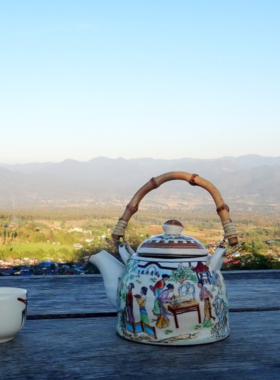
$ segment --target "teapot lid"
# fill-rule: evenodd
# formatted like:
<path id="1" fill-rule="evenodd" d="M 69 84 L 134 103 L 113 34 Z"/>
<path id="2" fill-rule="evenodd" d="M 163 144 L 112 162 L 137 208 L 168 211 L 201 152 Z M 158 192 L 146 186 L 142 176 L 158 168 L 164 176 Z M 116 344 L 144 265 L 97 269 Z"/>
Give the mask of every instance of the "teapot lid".
<path id="1" fill-rule="evenodd" d="M 176 219 L 170 219 L 163 223 L 163 227 L 164 233 L 159 235 L 153 236 L 141 243 L 137 250 L 137 255 L 140 256 L 150 257 L 159 256 L 166 258 L 171 257 L 183 257 L 187 258 L 201 256 L 207 256 L 208 252 L 202 243 L 195 239 L 191 237 L 181 234 L 184 227 L 182 223 Z"/>

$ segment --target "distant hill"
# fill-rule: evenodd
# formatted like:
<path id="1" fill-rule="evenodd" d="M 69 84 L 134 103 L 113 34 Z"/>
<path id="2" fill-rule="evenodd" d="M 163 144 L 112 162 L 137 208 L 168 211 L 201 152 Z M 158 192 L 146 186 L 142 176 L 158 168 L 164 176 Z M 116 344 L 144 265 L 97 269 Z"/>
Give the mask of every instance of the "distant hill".
<path id="1" fill-rule="evenodd" d="M 256 204 L 260 207 L 265 207 L 269 204 L 277 208 L 280 202 L 280 157 L 264 157 L 257 155 L 246 155 L 238 157 L 225 157 L 217 159 L 195 159 L 187 158 L 168 160 L 147 158 L 137 159 L 111 159 L 103 157 L 95 158 L 87 162 L 81 162 L 69 159 L 59 163 L 33 163 L 18 165 L 8 165 L 0 164 L 0 206 L 6 208 L 27 206 L 50 205 L 95 204 L 99 202 L 105 202 L 110 203 L 119 202 L 125 206 L 126 202 L 133 196 L 135 192 L 151 178 L 170 171 L 184 171 L 198 174 L 213 183 L 220 191 L 225 200 L 242 204 Z M 205 190 L 190 186 L 182 181 L 172 181 L 163 185 L 158 189 L 147 196 L 151 202 L 159 198 L 167 201 L 171 198 L 185 201 L 197 199 L 208 202 L 209 196 Z"/>

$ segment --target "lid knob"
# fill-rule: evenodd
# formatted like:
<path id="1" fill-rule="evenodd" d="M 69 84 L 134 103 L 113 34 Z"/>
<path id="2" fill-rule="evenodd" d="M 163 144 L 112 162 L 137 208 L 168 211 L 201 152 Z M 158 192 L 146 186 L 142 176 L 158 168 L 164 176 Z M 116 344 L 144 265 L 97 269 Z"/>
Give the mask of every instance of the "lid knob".
<path id="1" fill-rule="evenodd" d="M 181 233 L 184 227 L 181 221 L 180 221 L 176 219 L 170 219 L 166 221 L 165 221 L 163 225 L 162 226 L 163 229 L 165 234 L 176 235 L 182 234 Z"/>

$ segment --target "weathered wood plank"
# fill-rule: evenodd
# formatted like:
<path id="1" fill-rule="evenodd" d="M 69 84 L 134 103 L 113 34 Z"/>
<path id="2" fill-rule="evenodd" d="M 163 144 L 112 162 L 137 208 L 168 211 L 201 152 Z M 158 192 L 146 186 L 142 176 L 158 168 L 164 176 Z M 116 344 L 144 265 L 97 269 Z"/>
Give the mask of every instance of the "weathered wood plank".
<path id="1" fill-rule="evenodd" d="M 273 278 L 276 279 L 280 279 L 280 270 L 247 270 L 241 271 L 224 271 L 222 272 L 223 276 L 226 280 L 237 279 L 246 279 L 244 280 L 251 279 L 260 279 L 258 280 L 265 279 Z"/>
<path id="2" fill-rule="evenodd" d="M 275 312 L 235 313 L 230 314 L 231 328 L 231 335 L 227 339 L 213 344 L 184 347 L 173 347 L 153 346 L 127 341 L 116 335 L 115 330 L 116 318 L 98 318 L 58 320 L 28 321 L 24 328 L 14 340 L 8 343 L 0 345 L 0 353 L 1 361 L 0 374 L 1 380 L 11 380 L 26 379 L 30 380 L 69 379 L 73 380 L 100 379 L 112 380 L 117 379 L 172 379 L 243 380 L 274 380 L 279 379 L 280 360 L 280 311 Z"/>
<path id="3" fill-rule="evenodd" d="M 87 276 L 50 276 L 18 277 L 0 278 L 0 286 L 13 286 L 26 288 L 28 291 L 28 314 L 32 315 L 43 314 L 76 313 L 114 311 L 107 298 L 105 292 L 104 284 L 101 275 Z"/>
<path id="4" fill-rule="evenodd" d="M 27 288 L 29 301 L 28 310 L 29 315 L 92 313 L 106 312 L 111 313 L 115 311 L 107 299 L 102 278 L 100 275 L 88 275 L 84 276 L 50 276 L 16 277 L 0 277 L 0 286 L 14 286 Z M 251 271 L 245 272 L 240 271 L 236 272 L 224 272 L 224 275 L 228 292 L 230 308 L 231 311 L 262 309 L 263 310 L 272 310 L 276 308 L 280 308 L 280 289 L 279 285 L 280 271 Z"/>

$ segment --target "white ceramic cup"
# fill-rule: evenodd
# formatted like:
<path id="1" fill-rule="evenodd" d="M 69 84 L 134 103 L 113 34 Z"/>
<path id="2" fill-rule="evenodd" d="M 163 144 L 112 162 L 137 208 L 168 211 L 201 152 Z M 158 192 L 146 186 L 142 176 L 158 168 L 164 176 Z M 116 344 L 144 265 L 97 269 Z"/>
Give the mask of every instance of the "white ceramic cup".
<path id="1" fill-rule="evenodd" d="M 8 342 L 13 339 L 15 335 L 19 332 L 24 325 L 26 320 L 27 312 L 27 290 L 19 288 L 11 287 L 0 287 L 0 343 Z"/>

